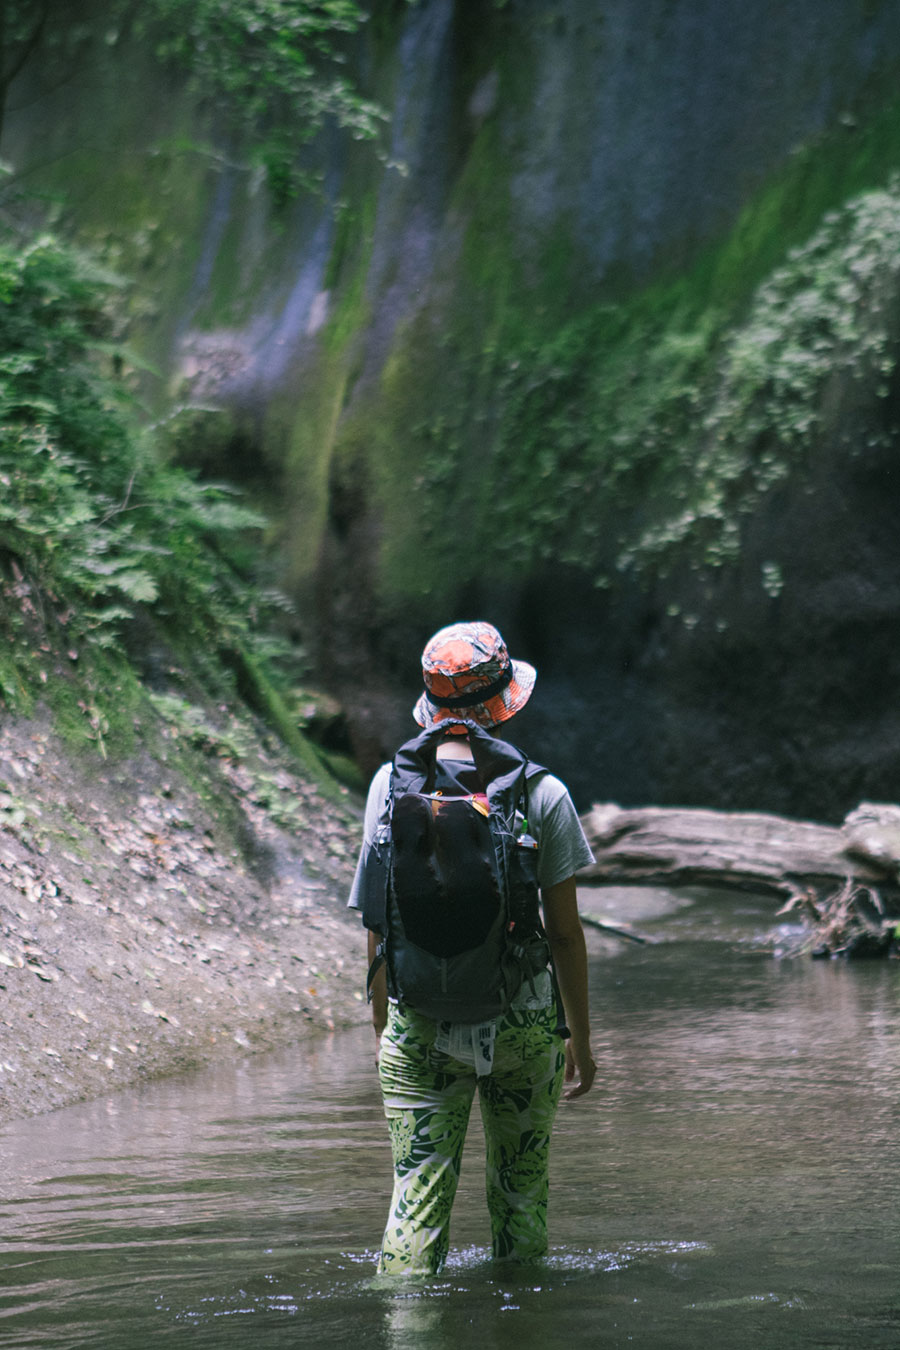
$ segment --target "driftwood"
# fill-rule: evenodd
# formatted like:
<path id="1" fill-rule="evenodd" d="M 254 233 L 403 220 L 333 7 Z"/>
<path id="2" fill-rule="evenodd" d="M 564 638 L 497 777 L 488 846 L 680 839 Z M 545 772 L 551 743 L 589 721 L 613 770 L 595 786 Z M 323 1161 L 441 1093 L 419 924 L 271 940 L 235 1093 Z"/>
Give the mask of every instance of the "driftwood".
<path id="1" fill-rule="evenodd" d="M 877 890 L 855 885 L 848 880 L 840 890 L 817 902 L 808 894 L 795 897 L 778 910 L 779 916 L 797 913 L 811 925 L 809 935 L 797 950 L 810 952 L 813 956 L 824 957 L 835 955 L 870 957 L 896 954 L 898 945 L 898 923 L 888 912 Z"/>
<path id="2" fill-rule="evenodd" d="M 622 809 L 612 804 L 596 805 L 581 819 L 597 861 L 578 876 L 583 885 L 701 885 L 772 894 L 784 902 L 779 913 L 800 913 L 814 926 L 809 946 L 821 953 L 888 951 L 894 942 L 900 908 L 900 806 L 863 803 L 838 828 L 759 813 L 738 813 L 666 808 Z"/>

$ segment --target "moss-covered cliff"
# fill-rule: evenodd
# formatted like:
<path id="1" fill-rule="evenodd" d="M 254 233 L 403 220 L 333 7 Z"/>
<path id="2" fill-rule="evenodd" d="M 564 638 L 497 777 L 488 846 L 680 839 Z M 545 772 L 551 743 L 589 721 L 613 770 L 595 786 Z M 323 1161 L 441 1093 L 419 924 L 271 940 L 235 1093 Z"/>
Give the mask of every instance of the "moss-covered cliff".
<path id="1" fill-rule="evenodd" d="M 133 336 L 166 376 L 150 395 L 215 406 L 179 453 L 245 483 L 272 511 L 280 570 L 298 599 L 324 675 L 347 698 L 357 752 L 368 766 L 406 726 L 418 649 L 430 630 L 462 611 L 492 616 L 541 668 L 543 692 L 521 733 L 568 774 L 580 796 L 750 805 L 831 815 L 866 795 L 897 795 L 891 690 L 900 667 L 890 630 L 896 576 L 892 542 L 897 273 L 900 17 L 891 4 L 758 0 L 754 5 L 560 2 L 379 4 L 357 58 L 365 85 L 393 114 L 383 160 L 324 140 L 325 197 L 275 209 L 263 183 L 140 48 L 86 41 L 77 77 L 77 116 L 64 126 L 58 90 L 46 89 L 9 121 L 8 156 L 61 198 L 60 222 L 101 242 L 142 282 Z M 216 149 L 205 156 L 183 146 L 202 132 Z"/>

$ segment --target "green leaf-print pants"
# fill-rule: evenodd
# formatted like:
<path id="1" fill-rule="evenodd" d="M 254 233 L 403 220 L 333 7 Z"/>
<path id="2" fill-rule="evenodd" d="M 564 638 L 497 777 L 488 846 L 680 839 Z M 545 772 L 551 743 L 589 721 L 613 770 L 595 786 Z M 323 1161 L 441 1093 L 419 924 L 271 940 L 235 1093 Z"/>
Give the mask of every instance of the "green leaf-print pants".
<path id="1" fill-rule="evenodd" d="M 379 1070 L 385 1113 L 389 1124 L 394 1170 L 394 1189 L 379 1264 L 381 1274 L 438 1273 L 448 1252 L 450 1214 L 459 1178 L 464 1141 L 474 1092 L 478 1088 L 486 1141 L 486 1187 L 494 1257 L 531 1261 L 547 1251 L 548 1158 L 551 1129 L 561 1090 L 564 1070 L 564 1044 L 556 1033 L 554 1009 L 510 1010 L 497 1026 L 492 1073 L 477 1080 L 474 1068 L 434 1048 L 437 1022 L 391 1002 L 386 1030 L 382 1036 Z"/>

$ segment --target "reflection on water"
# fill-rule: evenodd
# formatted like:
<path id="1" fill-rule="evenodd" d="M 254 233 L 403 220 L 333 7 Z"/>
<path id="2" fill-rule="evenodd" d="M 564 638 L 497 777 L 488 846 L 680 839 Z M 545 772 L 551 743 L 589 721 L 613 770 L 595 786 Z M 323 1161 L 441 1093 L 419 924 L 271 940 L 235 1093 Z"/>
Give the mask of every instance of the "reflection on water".
<path id="1" fill-rule="evenodd" d="M 362 1335 L 375 1347 L 457 1350 L 468 1337 L 489 1348 L 578 1343 L 691 1350 L 697 1347 L 896 1347 L 900 1341 L 900 1297 L 896 1277 L 900 1199 L 894 1143 L 900 1104 L 900 966 L 778 961 L 758 941 L 771 907 L 703 898 L 689 905 L 645 907 L 637 926 L 662 940 L 643 947 L 594 940 L 593 996 L 602 1084 L 588 1098 L 561 1108 L 553 1164 L 550 1259 L 534 1268 L 503 1268 L 489 1261 L 476 1112 L 455 1218 L 451 1264 L 440 1278 L 398 1284 L 374 1279 L 374 1259 L 388 1200 L 390 1163 L 366 1028 L 265 1060 L 59 1112 L 0 1131 L 0 1346 L 128 1349 L 157 1341 L 203 1347 L 343 1345 Z"/>

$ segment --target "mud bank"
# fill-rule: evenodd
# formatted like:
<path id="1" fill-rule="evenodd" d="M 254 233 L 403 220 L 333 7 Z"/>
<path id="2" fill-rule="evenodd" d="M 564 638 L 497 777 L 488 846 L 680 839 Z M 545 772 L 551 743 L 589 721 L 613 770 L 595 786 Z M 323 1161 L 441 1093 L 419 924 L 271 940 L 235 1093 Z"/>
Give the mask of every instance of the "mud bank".
<path id="1" fill-rule="evenodd" d="M 191 722 L 160 722 L 129 759 L 115 763 L 70 751 L 51 730 L 49 721 L 7 722 L 0 729 L 0 1122 L 45 1111 L 144 1080 L 267 1049 L 363 1020 L 364 941 L 360 926 L 344 909 L 361 827 L 361 807 L 346 790 L 308 783 L 263 732 L 224 713 L 215 727 L 198 711 Z"/>

